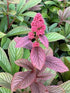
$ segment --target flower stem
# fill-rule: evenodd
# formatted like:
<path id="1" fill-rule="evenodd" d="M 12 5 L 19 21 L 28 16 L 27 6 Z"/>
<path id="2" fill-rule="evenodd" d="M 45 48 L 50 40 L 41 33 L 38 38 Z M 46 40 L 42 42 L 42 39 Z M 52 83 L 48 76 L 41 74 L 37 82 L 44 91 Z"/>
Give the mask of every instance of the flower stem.
<path id="1" fill-rule="evenodd" d="M 36 39 L 37 43 L 38 42 L 38 38 L 39 38 L 37 34 Z"/>

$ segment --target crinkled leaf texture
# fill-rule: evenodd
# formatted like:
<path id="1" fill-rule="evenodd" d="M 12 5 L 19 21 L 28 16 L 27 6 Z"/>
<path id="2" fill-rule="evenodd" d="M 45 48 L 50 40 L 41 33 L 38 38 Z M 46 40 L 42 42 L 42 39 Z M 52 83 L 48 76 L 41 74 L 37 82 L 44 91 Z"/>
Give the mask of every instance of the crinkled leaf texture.
<path id="1" fill-rule="evenodd" d="M 23 48 L 32 49 L 32 44 L 31 40 L 29 40 L 28 36 L 24 36 L 26 37 L 17 37 L 14 39 L 16 43 L 16 46 L 14 47 L 18 48 L 23 47 Z"/>
<path id="2" fill-rule="evenodd" d="M 44 50 L 40 47 L 36 47 L 32 48 L 30 56 L 31 57 L 31 61 L 34 67 L 35 67 L 40 70 L 41 70 L 45 63 L 45 60 L 46 58 Z"/>
<path id="3" fill-rule="evenodd" d="M 31 88 L 31 93 L 49 93 L 44 85 L 40 83 L 34 82 L 36 83 L 34 83 L 30 86 Z"/>
<path id="4" fill-rule="evenodd" d="M 32 64 L 26 59 L 18 59 L 20 60 L 16 60 L 15 63 L 19 66 L 23 67 L 29 70 L 33 70 L 34 68 Z"/>
<path id="5" fill-rule="evenodd" d="M 39 72 L 37 76 L 37 81 L 45 81 L 49 79 L 53 76 L 53 74 L 48 72 L 44 73 L 46 72 Z"/>
<path id="6" fill-rule="evenodd" d="M 49 93 L 65 93 L 65 91 L 63 90 L 64 89 L 58 86 L 48 86 L 46 87 Z"/>
<path id="7" fill-rule="evenodd" d="M 28 72 L 19 72 L 15 74 L 12 81 L 11 88 L 12 91 L 16 91 L 18 89 L 22 89 L 26 88 L 31 85 L 34 81 L 36 77 L 36 74 L 35 73 L 31 71 L 26 71 Z"/>
<path id="8" fill-rule="evenodd" d="M 68 71 L 69 71 L 69 70 L 62 61 L 58 58 L 51 56 L 47 56 L 46 59 L 46 65 L 45 63 L 46 67 L 47 67 L 61 73 Z"/>
<path id="9" fill-rule="evenodd" d="M 53 52 L 52 48 L 49 47 L 48 49 L 44 49 L 46 56 L 53 56 Z"/>
<path id="10" fill-rule="evenodd" d="M 39 37 L 39 38 L 43 45 L 48 48 L 49 44 L 47 37 L 44 35 L 40 36 Z"/>
<path id="11" fill-rule="evenodd" d="M 58 14 L 60 18 L 61 23 L 63 21 L 69 23 L 70 25 L 70 20 L 67 20 L 68 17 L 70 17 L 70 7 L 68 7 L 63 11 L 61 10 L 60 9 Z"/>

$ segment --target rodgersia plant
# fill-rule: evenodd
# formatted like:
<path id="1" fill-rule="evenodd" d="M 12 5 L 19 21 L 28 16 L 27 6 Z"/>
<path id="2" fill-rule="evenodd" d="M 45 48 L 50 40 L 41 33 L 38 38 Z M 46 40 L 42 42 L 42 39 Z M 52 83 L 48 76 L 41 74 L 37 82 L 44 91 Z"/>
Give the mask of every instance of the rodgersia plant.
<path id="1" fill-rule="evenodd" d="M 14 77 L 13 77 L 11 85 L 11 89 L 12 91 L 16 91 L 18 89 L 24 89 L 28 87 L 32 88 L 31 89 L 31 93 L 49 93 L 52 91 L 48 88 L 50 87 L 45 87 L 44 84 L 44 82 L 53 76 L 53 74 L 51 73 L 45 72 L 45 70 L 47 67 L 56 71 L 56 72 L 60 72 L 61 73 L 67 71 L 68 71 L 68 69 L 61 60 L 57 58 L 52 55 L 48 55 L 48 53 L 46 56 L 44 49 L 43 50 L 40 46 L 40 41 L 48 50 L 49 45 L 47 37 L 45 35 L 45 31 L 46 27 L 44 23 L 44 19 L 42 17 L 40 13 L 37 13 L 33 20 L 31 24 L 31 32 L 29 32 L 28 36 L 22 37 L 17 37 L 14 39 L 16 43 L 16 46 L 14 47 L 21 47 L 26 48 L 31 50 L 30 57 L 31 61 L 30 59 L 30 63 L 27 59 L 20 59 L 15 61 L 15 62 L 18 66 L 26 68 L 28 71 L 23 72 L 19 72 L 15 73 Z M 55 93 L 54 91 L 53 93 Z"/>

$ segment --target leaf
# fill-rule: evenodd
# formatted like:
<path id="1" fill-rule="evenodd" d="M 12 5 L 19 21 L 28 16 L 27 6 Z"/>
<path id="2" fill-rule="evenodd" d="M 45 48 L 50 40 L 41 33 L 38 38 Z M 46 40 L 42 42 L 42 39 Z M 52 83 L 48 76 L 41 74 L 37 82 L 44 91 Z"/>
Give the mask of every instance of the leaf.
<path id="1" fill-rule="evenodd" d="M 68 7 L 64 10 L 63 15 L 63 17 L 67 18 L 70 17 L 70 7 Z"/>
<path id="2" fill-rule="evenodd" d="M 65 93 L 65 91 L 63 90 L 64 89 L 58 86 L 47 86 L 46 88 L 48 89 L 49 93 Z"/>
<path id="3" fill-rule="evenodd" d="M 8 37 L 11 36 L 17 35 L 26 34 L 31 31 L 28 27 L 24 26 L 19 26 L 15 28 L 8 32 L 7 35 Z"/>
<path id="4" fill-rule="evenodd" d="M 65 36 L 68 36 L 70 33 L 70 24 L 66 23 L 65 26 Z"/>
<path id="5" fill-rule="evenodd" d="M 64 73 L 62 72 L 70 71 L 68 69 L 63 62 L 59 59 L 55 57 L 51 56 L 47 56 L 46 59 L 46 65 L 45 63 L 46 67 L 47 67 L 56 71 L 57 72 Z"/>
<path id="6" fill-rule="evenodd" d="M 48 48 L 49 44 L 47 37 L 44 35 L 40 36 L 39 37 L 39 38 L 43 45 L 47 48 Z"/>
<path id="7" fill-rule="evenodd" d="M 9 46 L 8 51 L 9 57 L 11 64 L 12 70 L 12 74 L 14 74 L 14 73 L 19 71 L 19 67 L 15 64 L 15 61 L 21 58 L 22 58 L 23 54 L 23 48 L 15 48 L 16 43 L 14 42 L 16 41 L 12 40 Z"/>
<path id="8" fill-rule="evenodd" d="M 22 16 L 17 16 L 17 19 L 22 22 L 24 21 L 22 20 L 24 20 Z"/>
<path id="9" fill-rule="evenodd" d="M 69 71 L 64 73 L 62 73 L 63 80 L 66 81 L 70 79 L 70 57 L 62 57 L 61 59 L 64 63 L 69 69 Z"/>
<path id="10" fill-rule="evenodd" d="M 6 88 L 0 87 L 0 93 L 11 93 L 11 90 Z"/>
<path id="11" fill-rule="evenodd" d="M 53 52 L 52 48 L 49 47 L 48 49 L 44 49 L 46 56 L 53 56 Z"/>
<path id="12" fill-rule="evenodd" d="M 34 72 L 28 71 L 26 72 L 19 72 L 15 74 L 12 81 L 11 88 L 12 92 L 15 91 L 17 90 L 15 89 L 22 89 L 26 88 L 32 84 L 35 79 L 36 75 Z"/>
<path id="13" fill-rule="evenodd" d="M 36 48 L 32 48 L 30 56 L 31 57 L 31 61 L 34 67 L 38 68 L 37 69 L 41 70 L 45 63 L 45 57 L 46 59 L 45 54 L 45 53 L 43 49 L 40 47 L 34 47 Z"/>
<path id="14" fill-rule="evenodd" d="M 9 45 L 9 44 L 11 41 L 9 38 L 5 37 L 3 37 L 1 41 L 1 47 L 4 49 L 8 49 Z"/>
<path id="15" fill-rule="evenodd" d="M 34 82 L 36 83 L 34 83 L 30 86 L 31 88 L 31 93 L 49 93 L 44 85 L 40 83 Z"/>
<path id="16" fill-rule="evenodd" d="M 11 67 L 8 59 L 6 54 L 2 48 L 0 48 L 0 65 L 3 70 L 7 72 L 11 73 Z"/>
<path id="17" fill-rule="evenodd" d="M 39 82 L 43 81 L 41 80 L 45 81 L 51 78 L 52 78 L 53 74 L 51 72 L 47 71 L 45 74 L 45 72 L 41 73 L 39 71 L 39 74 L 37 76 L 37 81 L 41 81 Z"/>
<path id="18" fill-rule="evenodd" d="M 4 72 L 6 73 L 3 72 L 1 73 L 0 74 L 0 86 L 10 89 L 11 89 L 11 81 L 13 77 L 11 74 Z"/>
<path id="19" fill-rule="evenodd" d="M 18 6 L 17 4 L 17 8 L 15 9 L 17 9 L 17 13 L 19 13 L 20 9 L 22 8 L 26 1 L 27 0 L 20 0 Z"/>
<path id="20" fill-rule="evenodd" d="M 34 17 L 36 14 L 36 12 L 30 11 L 29 12 L 25 12 L 23 15 L 23 16 Z"/>
<path id="21" fill-rule="evenodd" d="M 40 3 L 42 1 L 40 0 L 36 0 L 32 1 L 34 0 L 29 0 L 23 7 L 20 11 L 20 13 L 21 13 L 30 8 Z"/>
<path id="22" fill-rule="evenodd" d="M 26 59 L 18 59 L 20 60 L 16 60 L 15 63 L 19 66 L 23 67 L 29 70 L 32 70 L 34 68 L 32 64 Z"/>
<path id="23" fill-rule="evenodd" d="M 54 5 L 55 5 L 57 4 L 53 1 L 46 1 L 45 4 Z"/>
<path id="24" fill-rule="evenodd" d="M 46 36 L 49 42 L 57 41 L 58 40 L 64 39 L 66 38 L 62 35 L 58 33 L 54 32 L 49 32 L 51 33 L 47 33 Z"/>
<path id="25" fill-rule="evenodd" d="M 6 32 L 7 28 L 7 17 L 5 16 L 1 19 L 0 28 L 1 33 L 2 32 Z"/>
<path id="26" fill-rule="evenodd" d="M 0 33 L 0 38 L 5 37 L 3 36 L 7 35 L 1 32 Z"/>
<path id="27" fill-rule="evenodd" d="M 10 15 L 15 16 L 16 15 L 16 11 L 15 10 L 11 10 L 11 11 L 7 13 Z"/>
<path id="28" fill-rule="evenodd" d="M 14 39 L 16 43 L 16 46 L 14 47 L 18 48 L 23 47 L 23 48 L 32 49 L 32 41 L 28 38 L 30 37 L 26 36 L 24 37 L 17 37 Z"/>
<path id="29" fill-rule="evenodd" d="M 70 51 L 70 45 L 63 43 L 64 44 L 60 44 L 60 50 L 65 51 Z"/>
<path id="30" fill-rule="evenodd" d="M 64 89 L 65 93 L 69 93 L 70 91 L 70 80 L 68 80 L 68 81 L 60 85 L 59 86 Z"/>
<path id="31" fill-rule="evenodd" d="M 18 4 L 20 0 L 8 0 L 9 3 Z"/>
<path id="32" fill-rule="evenodd" d="M 49 28 L 50 33 L 53 29 L 55 29 L 56 26 L 57 28 L 57 23 L 52 24 Z"/>
<path id="33" fill-rule="evenodd" d="M 48 80 L 44 82 L 44 85 L 47 86 L 51 84 L 52 84 L 52 83 L 56 76 L 56 72 L 51 69 L 47 68 L 46 67 L 46 71 L 54 75 L 51 76 L 53 77 L 48 78 Z"/>
<path id="34" fill-rule="evenodd" d="M 24 49 L 24 53 L 23 57 L 24 59 L 28 59 L 30 55 L 30 50 L 28 49 Z"/>

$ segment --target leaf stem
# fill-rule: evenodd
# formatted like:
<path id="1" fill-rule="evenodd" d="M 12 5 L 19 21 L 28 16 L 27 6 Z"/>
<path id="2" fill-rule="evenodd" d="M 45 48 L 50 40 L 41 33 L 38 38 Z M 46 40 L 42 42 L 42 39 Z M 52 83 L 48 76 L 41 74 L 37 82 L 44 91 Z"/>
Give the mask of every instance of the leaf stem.
<path id="1" fill-rule="evenodd" d="M 9 14 L 8 16 L 9 8 L 9 4 L 8 0 L 7 1 L 7 16 L 8 28 L 9 31 Z"/>
<path id="2" fill-rule="evenodd" d="M 61 20 L 58 24 L 58 27 L 61 27 L 59 26 L 63 23 L 62 22 Z"/>
<path id="3" fill-rule="evenodd" d="M 9 29 L 13 23 L 14 22 L 16 18 L 15 17 L 9 25 Z"/>

